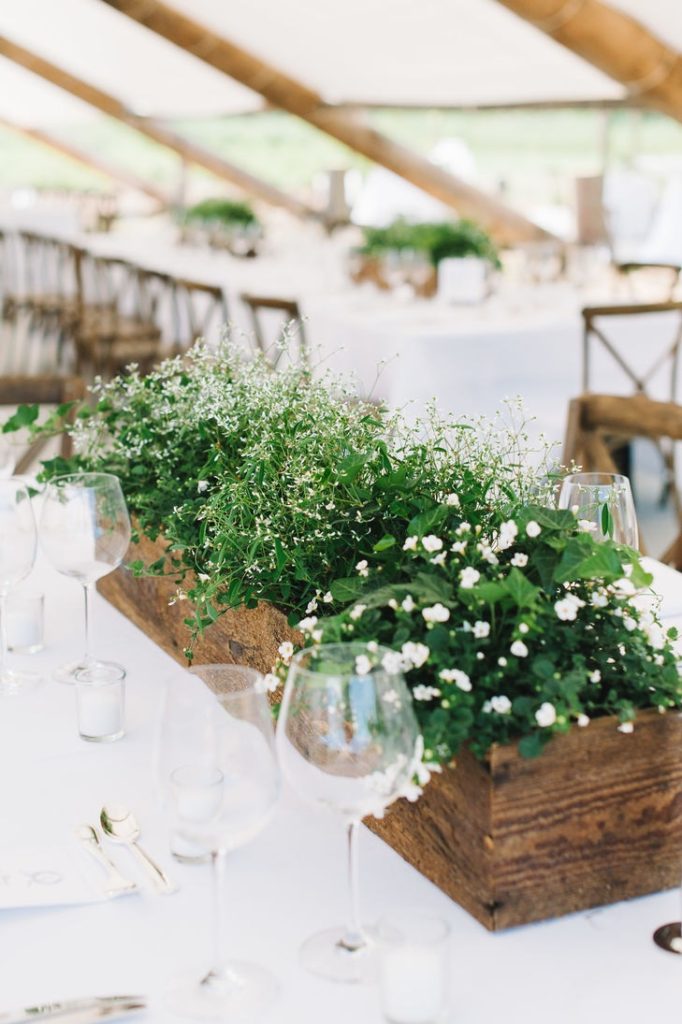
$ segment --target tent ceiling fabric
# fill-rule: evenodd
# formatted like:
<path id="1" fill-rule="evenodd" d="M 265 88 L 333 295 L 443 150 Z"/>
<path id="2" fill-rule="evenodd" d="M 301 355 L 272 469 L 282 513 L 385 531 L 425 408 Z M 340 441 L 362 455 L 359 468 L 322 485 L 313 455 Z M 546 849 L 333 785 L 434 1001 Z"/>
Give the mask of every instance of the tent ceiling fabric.
<path id="1" fill-rule="evenodd" d="M 491 0 L 355 0 L 250 0 L 169 0 L 174 7 L 319 92 L 328 103 L 456 107 L 476 105 L 623 99 L 625 89 Z M 262 98 L 97 0 L 25 0 L 0 5 L 0 33 L 113 95 L 140 114 L 161 117 L 199 117 L 249 112 L 262 109 Z M 83 107 L 31 75 L 2 62 L 0 66 L 0 113 L 26 125 L 83 119 Z M 668 42 L 682 50 L 682 3 L 678 0 L 611 0 L 611 4 L 639 18 Z"/>

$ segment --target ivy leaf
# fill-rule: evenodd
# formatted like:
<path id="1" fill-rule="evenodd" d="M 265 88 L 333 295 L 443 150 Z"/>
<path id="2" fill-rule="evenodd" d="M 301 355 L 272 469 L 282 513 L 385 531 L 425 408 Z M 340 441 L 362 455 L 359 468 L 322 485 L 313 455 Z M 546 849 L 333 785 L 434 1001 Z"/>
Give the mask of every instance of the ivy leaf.
<path id="1" fill-rule="evenodd" d="M 373 548 L 374 552 L 379 553 L 392 548 L 396 543 L 395 537 L 391 535 L 384 535 L 381 539 L 374 544 Z"/>
<path id="2" fill-rule="evenodd" d="M 339 602 L 344 604 L 356 600 L 362 592 L 363 588 L 363 584 L 361 578 L 351 577 L 337 579 L 331 583 L 330 590 L 335 601 Z"/>
<path id="3" fill-rule="evenodd" d="M 539 732 L 535 732 L 526 736 L 519 741 L 518 750 L 522 757 L 529 758 L 534 758 L 540 755 L 546 743 L 551 736 Z"/>
<path id="4" fill-rule="evenodd" d="M 4 424 L 2 428 L 2 433 L 12 433 L 27 427 L 36 422 L 39 416 L 40 411 L 38 403 L 31 405 L 20 405 L 15 412 Z"/>
<path id="5" fill-rule="evenodd" d="M 428 510 L 420 513 L 413 518 L 408 525 L 407 530 L 407 535 L 421 537 L 428 534 L 442 519 L 444 514 L 442 507 L 436 506 Z"/>
<path id="6" fill-rule="evenodd" d="M 512 568 L 503 585 L 505 590 L 514 601 L 519 608 L 526 608 L 532 606 L 536 600 L 540 592 L 539 588 L 532 584 L 518 568 Z"/>

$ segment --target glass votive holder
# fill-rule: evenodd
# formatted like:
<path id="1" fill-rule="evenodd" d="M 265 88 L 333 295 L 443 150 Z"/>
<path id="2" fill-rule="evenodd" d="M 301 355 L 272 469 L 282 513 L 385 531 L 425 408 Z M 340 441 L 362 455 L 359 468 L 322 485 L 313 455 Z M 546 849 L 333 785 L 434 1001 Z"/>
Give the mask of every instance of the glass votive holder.
<path id="1" fill-rule="evenodd" d="M 449 948 L 450 928 L 442 919 L 415 911 L 396 911 L 381 919 L 377 928 L 380 996 L 384 1019 L 391 1024 L 437 1024 L 442 1020 L 448 1004 Z"/>
<path id="2" fill-rule="evenodd" d="M 112 742 L 124 737 L 124 685 L 126 673 L 123 668 L 114 664 L 102 664 L 83 668 L 75 675 L 78 728 L 81 739 L 92 742 Z"/>
<path id="3" fill-rule="evenodd" d="M 13 652 L 22 654 L 35 653 L 43 649 L 44 643 L 44 594 L 18 590 L 9 594 L 6 600 L 6 625 L 8 649 Z"/>

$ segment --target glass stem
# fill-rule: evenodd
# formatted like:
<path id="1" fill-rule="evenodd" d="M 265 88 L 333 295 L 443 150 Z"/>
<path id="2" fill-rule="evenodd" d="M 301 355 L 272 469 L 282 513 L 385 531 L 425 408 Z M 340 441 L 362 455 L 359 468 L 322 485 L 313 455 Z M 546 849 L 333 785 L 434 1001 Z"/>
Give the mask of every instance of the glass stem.
<path id="1" fill-rule="evenodd" d="M 226 876 L 227 853 L 223 850 L 214 850 L 211 854 L 213 885 L 212 890 L 213 946 L 213 964 L 208 974 L 203 980 L 202 985 L 210 985 L 219 982 L 229 982 L 230 976 L 226 946 L 226 933 L 224 915 L 226 888 L 225 884 Z"/>
<path id="2" fill-rule="evenodd" d="M 8 645 L 6 615 L 7 595 L 4 593 L 0 593 L 0 681 L 4 677 L 6 666 Z"/>
<path id="3" fill-rule="evenodd" d="M 359 862 L 358 855 L 359 829 L 360 825 L 359 821 L 355 820 L 347 824 L 347 859 L 349 903 L 349 916 L 344 935 L 339 945 L 352 952 L 361 949 L 368 943 L 360 921 L 358 875 Z"/>
<path id="4" fill-rule="evenodd" d="M 85 665 L 89 665 L 92 659 L 91 654 L 90 629 L 90 625 L 92 613 L 91 606 L 91 596 L 92 584 L 83 584 L 84 594 L 85 651 L 83 660 Z"/>

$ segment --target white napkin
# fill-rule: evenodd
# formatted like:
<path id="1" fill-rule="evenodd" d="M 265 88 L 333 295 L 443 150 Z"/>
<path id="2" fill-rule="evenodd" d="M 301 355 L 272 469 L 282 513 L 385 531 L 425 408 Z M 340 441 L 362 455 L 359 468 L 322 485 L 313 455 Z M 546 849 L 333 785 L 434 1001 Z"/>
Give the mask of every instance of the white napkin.
<path id="1" fill-rule="evenodd" d="M 111 897 L 104 889 L 105 875 L 94 862 L 90 866 L 88 854 L 75 842 L 71 844 L 0 848 L 0 910 L 7 909 L 77 905 L 103 901 Z"/>
<path id="2" fill-rule="evenodd" d="M 646 557 L 641 559 L 643 567 L 655 577 L 651 589 L 661 599 L 660 614 L 662 621 L 681 616 L 682 612 L 682 590 L 680 586 L 681 578 L 678 571 L 652 558 Z"/>

